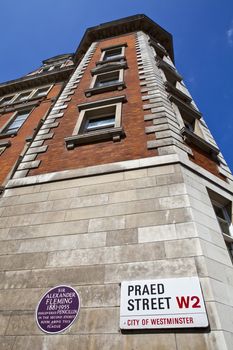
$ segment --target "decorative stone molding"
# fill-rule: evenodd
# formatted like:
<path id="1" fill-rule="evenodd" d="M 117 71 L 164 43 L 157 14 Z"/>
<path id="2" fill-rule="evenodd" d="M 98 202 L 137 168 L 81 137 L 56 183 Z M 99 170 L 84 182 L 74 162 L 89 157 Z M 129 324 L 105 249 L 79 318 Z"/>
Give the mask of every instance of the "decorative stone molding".
<path id="1" fill-rule="evenodd" d="M 141 92 L 148 94 L 142 96 L 142 100 L 148 102 L 143 107 L 144 110 L 148 110 L 149 114 L 145 115 L 145 120 L 151 120 L 155 127 L 160 126 L 159 129 L 151 127 L 150 129 L 146 128 L 146 133 L 155 133 L 155 140 L 148 141 L 148 148 L 151 149 L 155 148 L 158 150 L 158 154 L 180 153 L 181 152 L 192 154 L 191 149 L 185 145 L 180 133 L 180 126 L 175 113 L 169 100 L 167 92 L 159 69 L 156 64 L 154 53 L 149 43 L 147 34 L 138 31 L 136 40 L 137 60 L 138 64 L 139 76 L 141 88 Z"/>
<path id="2" fill-rule="evenodd" d="M 28 155 L 34 155 L 34 159 L 41 153 L 46 151 L 48 147 L 47 145 L 43 145 L 46 140 L 53 138 L 54 133 L 50 131 L 59 125 L 59 119 L 63 117 L 65 112 L 64 112 L 68 106 L 67 103 L 71 100 L 70 95 L 74 94 L 74 92 L 78 85 L 89 62 L 95 51 L 97 43 L 92 43 L 81 62 L 76 69 L 56 102 L 49 113 L 45 118 L 43 126 L 41 124 L 39 130 L 36 134 L 25 154 L 13 177 L 14 178 L 19 178 L 27 176 L 29 169 L 34 168 L 39 166 L 40 162 L 39 160 L 35 161 L 28 160 Z M 40 146 L 37 146 L 39 141 Z"/>

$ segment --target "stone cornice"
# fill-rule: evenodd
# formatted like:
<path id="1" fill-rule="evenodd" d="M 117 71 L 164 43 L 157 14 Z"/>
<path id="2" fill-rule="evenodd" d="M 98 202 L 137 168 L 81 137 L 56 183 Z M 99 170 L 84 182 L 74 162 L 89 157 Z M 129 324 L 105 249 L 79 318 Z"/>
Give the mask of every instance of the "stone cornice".
<path id="1" fill-rule="evenodd" d="M 174 60 L 173 45 L 172 38 L 171 34 L 166 31 L 148 17 L 142 14 L 131 16 L 117 20 L 98 25 L 87 29 L 78 47 L 74 56 L 74 61 L 78 62 L 87 50 L 91 43 L 101 40 L 116 36 L 138 31 L 143 31 L 147 34 L 153 39 L 160 42 L 164 47 L 168 53 L 172 60 Z"/>
<path id="2" fill-rule="evenodd" d="M 54 71 L 38 74 L 25 76 L 21 78 L 14 80 L 8 81 L 1 84 L 0 85 L 0 97 L 9 94 L 13 93 L 30 88 L 34 88 L 43 85 L 50 84 L 58 82 L 62 82 L 68 79 L 70 75 L 73 71 L 74 70 L 74 66 L 70 66 L 59 70 L 52 70 Z"/>

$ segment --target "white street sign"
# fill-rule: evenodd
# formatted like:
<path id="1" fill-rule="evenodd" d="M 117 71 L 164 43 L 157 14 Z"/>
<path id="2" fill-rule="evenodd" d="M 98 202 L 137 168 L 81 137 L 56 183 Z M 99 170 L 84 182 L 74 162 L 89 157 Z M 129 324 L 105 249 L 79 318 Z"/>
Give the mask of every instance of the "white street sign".
<path id="1" fill-rule="evenodd" d="M 144 329 L 179 328 L 187 328 L 208 327 L 208 320 L 206 312 L 202 293 L 198 277 L 186 277 L 184 278 L 177 278 L 150 280 L 128 281 L 122 281 L 121 286 L 120 326 L 121 329 Z"/>

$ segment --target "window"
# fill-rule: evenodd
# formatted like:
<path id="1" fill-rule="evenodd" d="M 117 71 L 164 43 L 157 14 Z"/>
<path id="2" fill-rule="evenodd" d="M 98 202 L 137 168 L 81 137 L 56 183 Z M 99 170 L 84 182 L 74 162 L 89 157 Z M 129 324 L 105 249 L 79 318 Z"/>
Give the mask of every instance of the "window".
<path id="1" fill-rule="evenodd" d="M 124 135 L 121 118 L 122 104 L 125 100 L 125 96 L 120 96 L 105 100 L 101 100 L 84 104 L 78 106 L 80 113 L 72 136 L 66 138 L 65 142 L 68 149 L 73 149 L 75 145 L 77 145 L 95 142 L 99 142 L 104 140 L 108 140 L 119 141 Z"/>
<path id="2" fill-rule="evenodd" d="M 12 99 L 13 101 L 14 95 L 9 96 L 5 97 L 0 100 L 0 105 L 3 106 L 8 104 L 11 103 Z"/>
<path id="3" fill-rule="evenodd" d="M 28 99 L 32 92 L 33 91 L 27 91 L 29 92 L 24 92 L 19 94 L 14 101 L 15 102 L 19 102 L 24 101 Z"/>
<path id="4" fill-rule="evenodd" d="M 18 103 L 26 101 L 29 99 L 42 97 L 46 96 L 52 87 L 53 86 L 46 86 L 40 88 L 28 91 L 25 91 L 18 93 L 17 94 L 4 97 L 0 100 L 0 107 L 5 106 L 9 104 Z"/>
<path id="5" fill-rule="evenodd" d="M 31 111 L 32 110 L 26 110 L 18 112 L 16 114 L 11 120 L 8 124 L 3 130 L 2 133 L 4 134 L 8 134 L 12 135 L 17 134 L 18 131 L 25 121 L 29 115 Z"/>
<path id="6" fill-rule="evenodd" d="M 221 229 L 222 233 L 226 234 L 230 236 L 231 236 L 230 230 L 231 228 L 231 221 L 228 212 L 227 208 L 220 204 L 214 201 L 212 201 L 212 204 Z"/>
<path id="7" fill-rule="evenodd" d="M 97 75 L 97 78 L 96 78 L 94 87 L 103 87 L 112 85 L 118 82 L 119 82 L 119 71 L 115 71 L 113 72 Z"/>
<path id="8" fill-rule="evenodd" d="M 115 114 L 113 110 L 114 115 L 110 115 L 112 114 L 105 116 L 104 115 L 102 116 L 100 115 L 99 117 L 87 118 L 86 122 L 85 123 L 84 132 L 90 132 L 96 130 L 104 129 L 112 127 L 114 127 L 115 123 Z"/>
<path id="9" fill-rule="evenodd" d="M 0 141 L 0 156 L 6 149 L 7 148 L 11 146 L 11 142 L 9 140 L 7 141 Z"/>
<path id="10" fill-rule="evenodd" d="M 232 213 L 232 209 L 231 202 L 210 190 L 208 190 L 208 191 L 214 211 L 221 231 L 227 248 L 232 261 L 233 263 L 233 228 L 231 219 Z"/>
<path id="11" fill-rule="evenodd" d="M 125 47 L 127 47 L 127 43 L 122 43 L 124 44 L 115 45 L 107 47 L 101 49 L 102 52 L 100 60 L 97 64 L 104 64 L 110 62 L 119 61 L 123 61 L 125 58 Z"/>
<path id="12" fill-rule="evenodd" d="M 48 87 L 43 87 L 45 88 L 41 88 L 37 90 L 36 91 L 33 95 L 33 99 L 35 97 L 42 97 L 47 95 L 48 91 L 50 88 Z"/>
<path id="13" fill-rule="evenodd" d="M 85 95 L 88 97 L 94 94 L 115 90 L 122 90 L 125 86 L 123 79 L 124 69 L 110 71 L 99 74 L 97 69 L 97 74 L 95 74 L 91 82 L 90 87 L 89 89 L 85 90 Z"/>
<path id="14" fill-rule="evenodd" d="M 117 49 L 106 50 L 104 55 L 103 60 L 106 61 L 118 58 L 122 55 L 122 48 L 115 48 Z"/>

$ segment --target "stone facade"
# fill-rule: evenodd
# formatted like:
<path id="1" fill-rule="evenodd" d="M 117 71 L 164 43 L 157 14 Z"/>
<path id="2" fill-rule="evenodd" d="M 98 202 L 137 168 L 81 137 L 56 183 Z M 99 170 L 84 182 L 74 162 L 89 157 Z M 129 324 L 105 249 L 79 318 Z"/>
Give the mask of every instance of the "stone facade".
<path id="1" fill-rule="evenodd" d="M 25 151 L 14 173 L 6 184 L 0 203 L 0 350 L 54 349 L 107 350 L 112 349 L 137 350 L 231 350 L 233 341 L 233 266 L 226 244 L 233 241 L 231 237 L 222 233 L 212 202 L 220 198 L 223 204 L 228 206 L 233 202 L 232 175 L 209 132 L 201 115 L 173 64 L 171 48 L 161 28 L 157 28 L 158 41 L 166 46 L 153 44 L 147 18 L 138 16 L 104 25 L 102 37 L 92 28 L 93 37 L 91 43 L 86 36 L 76 54 L 77 58 L 84 53 L 59 97 L 44 118 L 44 122 Z M 122 281 L 195 276 L 199 278 L 203 293 L 209 321 L 208 329 L 137 331 L 123 332 L 119 328 L 120 293 Z M 127 137 L 118 142 L 108 141 L 91 143 L 68 150 L 63 139 L 71 134 L 77 119 L 76 105 L 84 102 L 116 97 L 124 94 L 126 98 L 122 118 Z M 78 291 L 81 301 L 81 307 L 77 320 L 64 333 L 53 335 L 44 334 L 36 325 L 35 316 L 36 305 L 45 292 L 56 285 L 70 285 Z M 118 45 L 127 42 L 125 52 L 128 68 L 125 91 L 111 91 L 88 98 L 83 94 L 90 84 L 91 72 L 100 58 L 101 49 Z M 182 134 L 182 112 L 186 107 L 188 115 L 199 121 L 203 139 L 197 138 L 197 132 Z M 178 79 L 175 87 L 168 86 L 161 56 L 164 62 L 172 67 L 172 75 Z M 116 38 L 112 38 L 114 29 Z M 147 26 L 142 25 L 145 19 Z"/>

